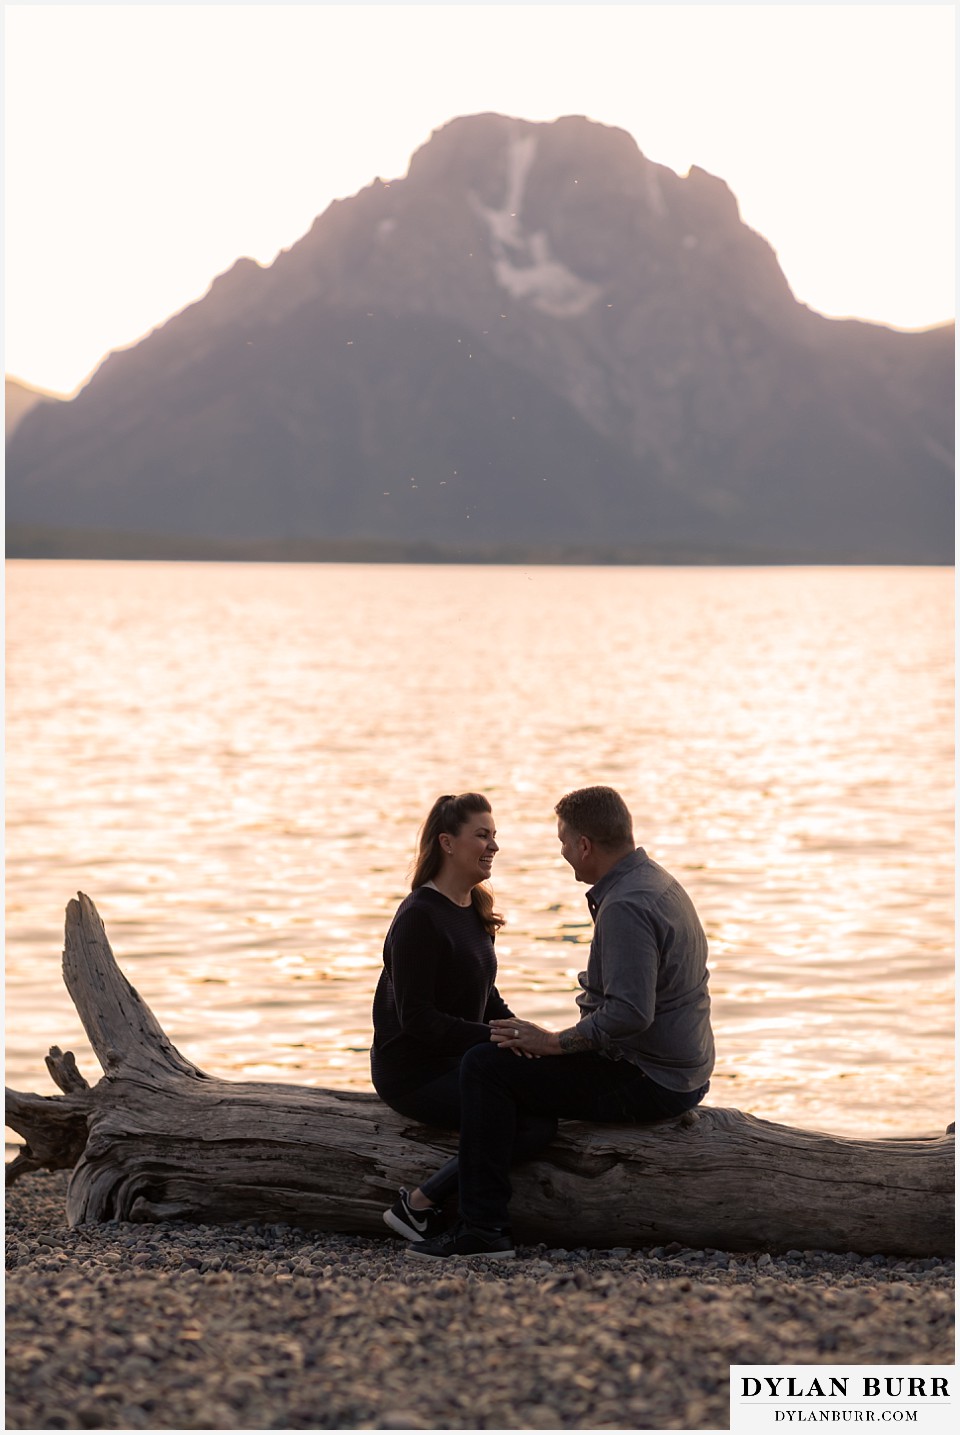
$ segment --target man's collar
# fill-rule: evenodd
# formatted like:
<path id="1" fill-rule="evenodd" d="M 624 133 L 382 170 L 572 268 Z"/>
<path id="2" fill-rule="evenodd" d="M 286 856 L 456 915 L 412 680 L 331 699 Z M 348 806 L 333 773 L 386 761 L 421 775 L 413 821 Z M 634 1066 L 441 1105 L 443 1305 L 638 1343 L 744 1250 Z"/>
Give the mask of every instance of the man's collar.
<path id="1" fill-rule="evenodd" d="M 627 872 L 632 870 L 642 862 L 647 860 L 647 854 L 641 846 L 628 853 L 601 877 L 594 886 L 585 893 L 590 913 L 595 913 L 602 900 Z"/>

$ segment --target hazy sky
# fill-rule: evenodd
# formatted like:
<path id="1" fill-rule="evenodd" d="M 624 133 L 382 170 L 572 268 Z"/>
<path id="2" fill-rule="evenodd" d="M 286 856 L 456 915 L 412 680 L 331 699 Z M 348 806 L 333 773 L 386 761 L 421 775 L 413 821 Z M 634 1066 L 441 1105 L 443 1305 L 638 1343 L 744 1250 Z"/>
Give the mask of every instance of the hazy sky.
<path id="1" fill-rule="evenodd" d="M 917 328 L 954 315 L 954 5 L 794 4 L 299 4 L 47 4 L 5 4 L 5 372 L 64 393 L 74 389 L 109 350 L 128 344 L 204 293 L 212 279 L 244 254 L 266 263 L 297 240 L 332 199 L 353 194 L 377 176 L 397 178 L 430 132 L 458 114 L 492 110 L 540 121 L 571 112 L 628 129 L 646 155 L 684 175 L 694 163 L 724 178 L 738 197 L 744 220 L 771 241 L 797 298 L 824 312 Z"/>

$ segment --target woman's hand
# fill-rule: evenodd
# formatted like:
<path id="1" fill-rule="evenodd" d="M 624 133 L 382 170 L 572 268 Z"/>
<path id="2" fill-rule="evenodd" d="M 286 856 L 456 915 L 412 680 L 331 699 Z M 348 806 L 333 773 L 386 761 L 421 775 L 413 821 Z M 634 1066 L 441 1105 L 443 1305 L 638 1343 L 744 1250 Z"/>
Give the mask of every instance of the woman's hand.
<path id="1" fill-rule="evenodd" d="M 491 1031 L 491 1040 L 501 1047 L 529 1057 L 537 1057 L 560 1054 L 559 1040 L 556 1034 L 533 1023 L 516 1018 L 495 1019 L 490 1023 Z"/>

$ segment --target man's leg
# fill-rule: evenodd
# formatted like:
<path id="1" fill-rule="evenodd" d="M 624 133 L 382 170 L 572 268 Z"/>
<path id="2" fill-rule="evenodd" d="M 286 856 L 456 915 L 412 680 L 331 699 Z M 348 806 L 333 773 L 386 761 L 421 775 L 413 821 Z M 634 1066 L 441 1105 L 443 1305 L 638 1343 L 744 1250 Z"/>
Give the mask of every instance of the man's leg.
<path id="1" fill-rule="evenodd" d="M 461 1122 L 460 1127 L 460 1214 L 468 1225 L 484 1230 L 502 1230 L 509 1224 L 508 1205 L 511 1193 L 509 1170 L 519 1121 L 524 1117 L 565 1118 L 605 1122 L 654 1121 L 678 1114 L 701 1100 L 704 1091 L 688 1094 L 667 1092 L 626 1061 L 614 1062 L 593 1053 L 525 1060 L 491 1045 L 473 1047 L 462 1059 L 460 1071 Z"/>

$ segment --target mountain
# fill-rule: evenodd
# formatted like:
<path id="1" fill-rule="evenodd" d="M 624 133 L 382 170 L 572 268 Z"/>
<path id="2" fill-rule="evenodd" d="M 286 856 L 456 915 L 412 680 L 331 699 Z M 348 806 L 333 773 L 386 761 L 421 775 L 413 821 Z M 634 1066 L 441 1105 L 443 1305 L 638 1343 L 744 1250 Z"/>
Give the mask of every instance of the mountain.
<path id="1" fill-rule="evenodd" d="M 324 211 L 304 237 L 266 268 L 242 258 L 196 302 L 131 348 L 108 356 L 75 400 L 28 414 L 7 448 L 7 515 L 15 536 L 27 526 L 118 533 L 234 551 L 350 552 L 360 544 L 427 545 L 442 556 L 529 554 L 734 560 L 951 562 L 953 528 L 953 325 L 913 334 L 819 315 L 795 301 L 768 242 L 745 226 L 728 186 L 695 166 L 684 179 L 645 158 L 627 133 L 576 116 L 541 125 L 489 113 L 452 120 L 415 153 L 404 179 L 373 184 Z"/>
<path id="2" fill-rule="evenodd" d="M 5 438 L 9 438 L 27 413 L 39 404 L 50 401 L 60 402 L 64 396 L 28 385 L 17 379 L 7 376 L 5 380 Z"/>

